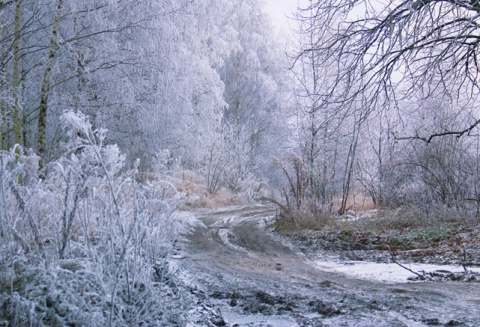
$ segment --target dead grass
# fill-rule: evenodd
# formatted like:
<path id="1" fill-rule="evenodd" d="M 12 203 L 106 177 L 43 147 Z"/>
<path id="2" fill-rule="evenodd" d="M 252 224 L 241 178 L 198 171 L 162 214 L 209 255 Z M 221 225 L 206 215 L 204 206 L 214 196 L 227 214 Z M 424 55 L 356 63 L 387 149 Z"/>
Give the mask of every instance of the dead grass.
<path id="1" fill-rule="evenodd" d="M 246 201 L 240 196 L 227 191 L 223 189 L 220 190 L 214 195 L 209 194 L 204 178 L 192 171 L 182 171 L 175 174 L 172 181 L 175 186 L 176 186 L 177 190 L 187 195 L 187 200 L 182 209 L 192 209 L 207 208 L 211 209 L 229 206 L 240 205 L 246 204 Z"/>
<path id="2" fill-rule="evenodd" d="M 447 210 L 440 208 L 431 211 L 427 213 L 421 208 L 413 206 L 407 206 L 394 209 L 384 208 L 379 210 L 375 215 L 368 219 L 361 219 L 356 222 L 356 228 L 364 228 L 374 230 L 402 230 L 414 228 L 435 227 L 440 227 L 451 224 L 468 222 L 471 218 L 457 211 Z"/>
<path id="3" fill-rule="evenodd" d="M 332 210 L 332 215 L 320 214 L 314 215 L 307 213 L 289 213 L 281 212 L 277 218 L 276 227 L 279 232 L 286 234 L 305 231 L 317 231 L 322 230 L 328 233 L 365 233 L 373 235 L 379 235 L 385 233 L 395 235 L 400 235 L 408 231 L 437 229 L 441 230 L 448 226 L 472 222 L 470 218 L 456 211 L 439 208 L 432 209 L 427 213 L 421 208 L 413 206 L 407 206 L 393 209 L 389 208 L 375 208 L 372 202 L 363 197 L 356 197 L 361 203 L 355 202 L 352 197 L 350 209 L 346 216 L 340 216 L 335 215 L 336 210 Z M 352 215 L 351 219 L 344 219 Z"/>
<path id="4" fill-rule="evenodd" d="M 229 206 L 245 205 L 246 201 L 239 196 L 221 192 L 220 190 L 214 197 L 208 196 L 202 196 L 186 203 L 184 209 L 208 208 L 211 209 Z"/>
<path id="5" fill-rule="evenodd" d="M 278 231 L 286 233 L 309 230 L 319 230 L 329 228 L 338 230 L 347 227 L 348 223 L 344 222 L 340 222 L 336 214 L 340 208 L 342 199 L 342 195 L 336 195 L 333 200 L 333 206 L 327 210 L 332 214 L 322 213 L 322 209 L 313 204 L 306 201 L 302 204 L 302 211 L 292 209 L 277 203 L 281 208 L 280 212 L 277 216 L 276 227 Z M 376 208 L 370 196 L 363 189 L 357 189 L 348 196 L 347 203 L 347 215 L 358 217 L 363 215 Z"/>
<path id="6" fill-rule="evenodd" d="M 364 189 L 357 189 L 351 192 L 347 199 L 347 206 L 346 204 L 347 211 L 354 213 L 356 215 L 361 215 L 367 212 L 376 208 L 376 207 L 371 198 Z M 342 199 L 342 195 L 340 194 L 334 197 L 333 202 L 333 209 L 336 213 L 340 208 Z"/>
<path id="7" fill-rule="evenodd" d="M 204 178 L 195 172 L 194 172 L 190 170 L 184 170 L 174 174 L 174 178 L 178 180 L 185 181 L 189 181 L 195 184 L 205 184 L 205 178 Z"/>
<path id="8" fill-rule="evenodd" d="M 140 172 L 135 177 L 138 183 L 156 182 L 162 180 L 166 180 L 172 183 L 178 191 L 186 195 L 186 200 L 182 209 L 191 209 L 208 208 L 212 209 L 229 206 L 244 205 L 248 202 L 240 196 L 221 188 L 215 195 L 211 195 L 208 191 L 205 179 L 200 175 L 193 171 L 187 170 L 182 170 L 170 176 L 163 175 L 159 175 L 149 172 Z"/>
<path id="9" fill-rule="evenodd" d="M 280 213 L 277 217 L 275 224 L 275 229 L 282 233 L 290 233 L 299 231 L 310 230 L 319 230 L 330 227 L 331 228 L 336 228 L 337 223 L 335 221 L 332 216 L 324 215 L 307 216 L 300 213 L 289 213 L 288 215 Z"/>

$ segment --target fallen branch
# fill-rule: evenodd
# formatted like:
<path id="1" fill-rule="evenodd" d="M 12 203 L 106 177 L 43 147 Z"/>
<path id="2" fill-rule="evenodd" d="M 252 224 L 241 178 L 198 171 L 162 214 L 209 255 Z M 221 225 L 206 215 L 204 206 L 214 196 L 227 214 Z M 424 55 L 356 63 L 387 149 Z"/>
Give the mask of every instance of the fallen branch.
<path id="1" fill-rule="evenodd" d="M 421 280 L 425 280 L 430 279 L 426 277 L 424 273 L 422 274 L 411 269 L 403 265 L 396 260 L 395 255 L 395 254 L 391 249 L 389 245 L 387 245 L 387 247 L 392 259 L 392 262 L 396 264 L 402 268 L 416 275 Z"/>

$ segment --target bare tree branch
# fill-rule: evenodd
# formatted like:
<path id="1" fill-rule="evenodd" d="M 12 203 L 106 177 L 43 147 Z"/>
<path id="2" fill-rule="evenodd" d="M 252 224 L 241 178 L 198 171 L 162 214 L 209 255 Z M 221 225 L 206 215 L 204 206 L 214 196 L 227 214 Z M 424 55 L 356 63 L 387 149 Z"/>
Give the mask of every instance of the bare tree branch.
<path id="1" fill-rule="evenodd" d="M 403 137 L 398 137 L 394 135 L 395 139 L 398 140 L 420 140 L 429 143 L 435 138 L 440 137 L 451 135 L 455 135 L 458 139 L 459 138 L 466 134 L 468 135 L 470 132 L 480 124 L 480 119 L 475 122 L 475 123 L 471 125 L 467 128 L 463 130 L 459 131 L 448 131 L 437 133 L 432 134 L 427 137 L 423 137 L 416 135 L 417 136 Z"/>
<path id="2" fill-rule="evenodd" d="M 352 0 L 347 2 L 339 0 L 312 1 L 310 6 L 299 11 L 298 18 L 304 24 L 303 33 L 315 33 L 317 38 L 314 44 L 301 50 L 293 63 L 297 66 L 302 58 L 315 56 L 317 64 L 327 69 L 329 83 L 320 90 L 318 95 L 322 100 L 318 107 L 331 107 L 332 111 L 345 110 L 351 111 L 360 110 L 368 113 L 376 107 L 386 107 L 393 103 L 416 97 L 428 98 L 437 92 L 449 93 L 452 98 L 472 97 L 480 94 L 478 79 L 480 75 L 480 68 L 477 61 L 477 52 L 480 45 L 480 1 L 442 0 L 419 0 L 389 1 L 382 4 L 369 0 Z M 435 138 L 446 135 L 455 135 L 460 137 L 472 131 L 480 123 L 476 121 L 473 125 L 461 130 L 454 129 L 437 133 L 424 137 L 418 136 L 410 137 L 428 142 Z"/>

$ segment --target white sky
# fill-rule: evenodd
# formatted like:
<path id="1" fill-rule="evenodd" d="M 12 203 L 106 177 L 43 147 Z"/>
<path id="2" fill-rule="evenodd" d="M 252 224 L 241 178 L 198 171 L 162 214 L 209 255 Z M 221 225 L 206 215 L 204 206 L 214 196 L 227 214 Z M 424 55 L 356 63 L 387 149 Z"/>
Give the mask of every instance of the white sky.
<path id="1" fill-rule="evenodd" d="M 297 8 L 298 2 L 297 0 L 264 0 L 265 4 L 266 4 L 265 9 L 267 13 L 271 16 L 273 24 L 278 30 L 283 33 L 290 34 L 289 27 L 292 23 L 291 19 L 287 18 L 293 16 L 292 12 Z"/>

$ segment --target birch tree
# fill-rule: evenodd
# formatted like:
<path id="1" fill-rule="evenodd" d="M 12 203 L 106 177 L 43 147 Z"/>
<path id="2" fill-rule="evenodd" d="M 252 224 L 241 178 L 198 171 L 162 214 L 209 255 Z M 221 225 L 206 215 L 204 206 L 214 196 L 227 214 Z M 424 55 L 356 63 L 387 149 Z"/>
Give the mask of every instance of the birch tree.
<path id="1" fill-rule="evenodd" d="M 24 1 L 18 0 L 16 1 L 0 2 L 0 26 L 2 33 L 1 43 L 2 49 L 2 54 L 0 55 L 1 83 L 1 135 L 2 149 L 5 149 L 14 144 L 23 145 L 21 122 L 22 113 L 21 96 L 21 74 L 22 66 L 21 59 L 23 51 L 21 43 L 28 27 L 24 21 L 22 15 L 24 8 Z"/>
<path id="2" fill-rule="evenodd" d="M 20 85 L 20 73 L 19 69 L 20 54 L 20 35 L 21 29 L 20 27 L 21 23 L 21 19 L 22 7 L 21 0 L 17 0 L 15 6 L 15 15 L 14 32 L 13 55 L 13 72 L 12 76 L 13 104 L 13 116 L 14 134 L 14 138 L 15 144 L 21 145 L 22 141 L 21 140 L 20 115 L 19 91 Z"/>
<path id="3" fill-rule="evenodd" d="M 56 13 L 54 18 L 49 47 L 48 56 L 43 79 L 41 85 L 40 101 L 38 119 L 38 131 L 37 142 L 38 140 L 37 151 L 42 158 L 45 154 L 46 130 L 47 115 L 48 103 L 48 98 L 52 76 L 52 71 L 55 58 L 58 47 L 57 42 L 63 6 L 63 0 L 58 0 L 57 3 Z"/>

